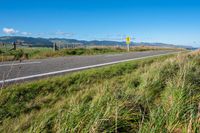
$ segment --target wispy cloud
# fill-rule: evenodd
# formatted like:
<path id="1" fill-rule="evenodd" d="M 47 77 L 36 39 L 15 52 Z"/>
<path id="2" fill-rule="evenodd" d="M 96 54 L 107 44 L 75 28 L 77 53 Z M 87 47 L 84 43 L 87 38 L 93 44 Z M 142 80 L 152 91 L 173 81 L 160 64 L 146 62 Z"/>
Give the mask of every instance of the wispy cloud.
<path id="1" fill-rule="evenodd" d="M 133 35 L 132 34 L 128 35 L 121 33 L 114 34 L 110 33 L 106 33 L 104 34 L 100 34 L 96 36 L 98 37 L 91 36 L 90 39 L 92 40 L 96 40 L 105 41 L 103 40 L 112 41 L 125 41 L 125 40 L 127 36 L 131 37 L 131 40 L 135 39 Z"/>
<path id="2" fill-rule="evenodd" d="M 28 36 L 26 35 L 31 35 L 33 33 L 27 32 L 21 32 L 21 35 Z"/>
<path id="3" fill-rule="evenodd" d="M 58 31 L 54 33 L 56 34 L 54 35 L 59 35 L 69 37 L 71 37 L 75 35 L 75 33 L 69 32 Z"/>
<path id="4" fill-rule="evenodd" d="M 21 35 L 25 36 L 32 35 L 32 34 L 33 33 L 24 31 L 22 32 L 17 30 L 13 28 L 9 28 L 5 27 L 4 29 L 3 27 L 3 33 L 9 35 L 15 35 L 13 34 Z"/>
<path id="5" fill-rule="evenodd" d="M 16 30 L 12 28 L 3 28 L 3 33 L 8 34 L 15 34 L 19 32 L 19 31 Z"/>

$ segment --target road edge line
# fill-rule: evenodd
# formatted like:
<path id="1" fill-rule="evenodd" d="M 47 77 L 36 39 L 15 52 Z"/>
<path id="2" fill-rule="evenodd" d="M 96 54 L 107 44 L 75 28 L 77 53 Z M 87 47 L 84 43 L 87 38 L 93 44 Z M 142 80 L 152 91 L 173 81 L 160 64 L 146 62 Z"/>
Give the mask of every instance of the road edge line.
<path id="1" fill-rule="evenodd" d="M 57 71 L 45 73 L 38 74 L 27 76 L 10 79 L 2 80 L 1 79 L 0 84 L 6 83 L 17 82 L 15 81 L 25 80 L 29 79 L 42 77 L 47 76 L 55 75 L 57 74 L 61 74 L 63 73 L 76 71 L 81 70 L 89 69 L 98 67 L 107 66 L 109 65 L 121 63 L 131 61 L 143 59 L 154 57 L 156 57 L 164 55 L 167 55 L 179 53 L 181 52 L 171 52 L 173 53 L 161 54 L 149 56 L 140 57 L 136 58 L 123 60 L 111 62 L 98 64 L 94 65 L 87 66 L 75 68 L 68 69 Z"/>

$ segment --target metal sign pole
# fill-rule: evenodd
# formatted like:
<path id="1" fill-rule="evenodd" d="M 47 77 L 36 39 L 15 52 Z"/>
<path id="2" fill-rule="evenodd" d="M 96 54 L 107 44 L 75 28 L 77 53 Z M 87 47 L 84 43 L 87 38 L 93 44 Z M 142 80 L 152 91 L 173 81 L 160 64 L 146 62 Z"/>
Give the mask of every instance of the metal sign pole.
<path id="1" fill-rule="evenodd" d="M 131 45 L 127 44 L 127 49 L 128 53 L 130 50 L 130 46 Z"/>
<path id="2" fill-rule="evenodd" d="M 130 37 L 126 37 L 127 50 L 129 52 L 130 51 L 130 47 L 131 39 Z"/>

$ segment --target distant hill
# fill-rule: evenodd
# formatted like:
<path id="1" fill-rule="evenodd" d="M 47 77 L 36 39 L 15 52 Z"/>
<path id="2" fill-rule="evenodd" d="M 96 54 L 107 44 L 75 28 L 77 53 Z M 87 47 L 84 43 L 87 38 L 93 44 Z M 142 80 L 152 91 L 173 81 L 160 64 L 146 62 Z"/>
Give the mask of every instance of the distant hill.
<path id="1" fill-rule="evenodd" d="M 111 41 L 103 41 L 95 40 L 91 41 L 79 40 L 74 39 L 58 38 L 37 38 L 31 37 L 13 36 L 4 36 L 0 37 L 0 43 L 11 43 L 15 41 L 19 41 L 24 43 L 23 44 L 32 46 L 33 47 L 52 47 L 54 42 L 61 43 L 64 45 L 70 45 L 77 44 L 85 46 L 86 45 L 97 45 L 112 46 L 116 46 L 116 45 L 120 46 L 124 46 L 126 45 L 125 42 Z M 143 42 L 137 43 L 135 42 L 130 44 L 133 46 L 142 46 L 140 45 L 148 46 L 152 46 L 169 47 L 178 47 L 180 48 L 195 49 L 191 46 L 185 46 L 169 44 L 161 43 L 151 43 Z"/>
<path id="2" fill-rule="evenodd" d="M 4 37 L 0 37 L 0 42 L 5 43 L 12 43 L 18 41 L 23 42 L 25 44 L 30 45 L 34 47 L 52 47 L 53 43 L 49 40 L 44 38 L 37 38 L 29 37 L 13 36 L 2 36 Z"/>

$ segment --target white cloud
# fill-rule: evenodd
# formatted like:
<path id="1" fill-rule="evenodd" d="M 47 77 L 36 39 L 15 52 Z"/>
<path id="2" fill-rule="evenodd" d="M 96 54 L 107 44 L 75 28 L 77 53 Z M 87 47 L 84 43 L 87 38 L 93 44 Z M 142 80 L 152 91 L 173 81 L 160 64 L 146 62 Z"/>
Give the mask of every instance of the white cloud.
<path id="1" fill-rule="evenodd" d="M 54 34 L 57 35 L 67 36 L 70 37 L 76 35 L 73 33 L 60 31 L 58 31 Z"/>
<path id="2" fill-rule="evenodd" d="M 18 31 L 12 28 L 3 28 L 3 32 L 6 34 L 14 34 L 18 32 Z"/>
<path id="3" fill-rule="evenodd" d="M 67 33 L 60 31 L 59 31 L 54 34 L 58 35 L 65 35 Z"/>
<path id="4" fill-rule="evenodd" d="M 21 32 L 21 34 L 26 36 L 27 35 L 31 35 L 33 33 L 27 32 Z"/>
<path id="5" fill-rule="evenodd" d="M 45 35 L 45 33 L 37 33 L 34 35 L 39 36 Z"/>

